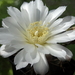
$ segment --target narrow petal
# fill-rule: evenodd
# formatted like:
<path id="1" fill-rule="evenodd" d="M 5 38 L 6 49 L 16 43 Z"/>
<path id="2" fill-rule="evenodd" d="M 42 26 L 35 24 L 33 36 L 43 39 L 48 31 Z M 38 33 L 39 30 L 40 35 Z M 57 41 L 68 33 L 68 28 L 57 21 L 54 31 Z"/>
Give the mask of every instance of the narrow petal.
<path id="1" fill-rule="evenodd" d="M 60 48 L 61 48 L 66 51 L 66 56 L 64 57 L 68 60 L 71 59 L 73 55 L 71 51 L 65 47 L 60 45 L 56 45 Z"/>
<path id="2" fill-rule="evenodd" d="M 20 63 L 20 61 L 21 63 L 24 57 L 23 53 L 24 54 L 25 53 L 26 54 L 22 49 L 21 51 L 17 53 L 14 59 L 14 63 L 15 65 Z"/>
<path id="3" fill-rule="evenodd" d="M 54 35 L 62 32 L 65 31 L 73 25 L 74 25 L 75 19 L 75 17 L 71 16 L 66 16 L 68 17 L 63 18 L 62 22 L 60 23 L 61 24 L 55 23 L 58 24 L 58 25 L 53 28 L 50 29 L 52 29 L 51 34 Z"/>
<path id="4" fill-rule="evenodd" d="M 44 5 L 42 1 L 43 0 L 35 0 L 35 4 L 37 8 L 41 11 Z"/>
<path id="5" fill-rule="evenodd" d="M 14 7 L 8 7 L 8 10 L 7 11 L 10 16 L 17 20 L 19 20 L 21 17 L 20 11 L 16 8 Z"/>
<path id="6" fill-rule="evenodd" d="M 8 25 L 7 27 L 3 21 L 2 20 L 2 25 L 4 28 L 8 28 Z"/>
<path id="7" fill-rule="evenodd" d="M 49 51 L 45 48 L 44 44 L 43 46 L 38 44 L 35 45 L 38 46 L 37 51 L 44 54 L 49 54 Z"/>
<path id="8" fill-rule="evenodd" d="M 28 11 L 28 4 L 29 3 L 25 2 L 21 5 L 20 9 L 23 10 L 23 9 Z"/>
<path id="9" fill-rule="evenodd" d="M 44 6 L 41 11 L 40 14 L 40 20 L 43 22 L 47 16 L 48 14 L 48 8 L 45 6 Z"/>
<path id="10" fill-rule="evenodd" d="M 22 28 L 27 28 L 29 26 L 30 22 L 29 15 L 27 11 L 23 9 L 22 8 L 21 13 L 22 19 L 23 21 L 21 25 L 22 26 L 24 27 Z"/>
<path id="11" fill-rule="evenodd" d="M 8 17 L 3 20 L 3 21 L 5 24 L 6 25 L 9 27 L 8 30 L 13 36 L 16 36 L 14 37 L 20 40 L 24 40 L 23 39 L 25 36 L 25 32 L 26 32 L 24 28 L 18 25 L 20 24 L 16 23 L 18 22 L 16 21 L 12 18 L 10 17 Z M 13 20 L 13 21 L 12 22 L 12 20 Z"/>
<path id="12" fill-rule="evenodd" d="M 13 40 L 12 40 L 10 44 L 12 47 L 22 49 L 20 48 L 24 48 L 26 43 L 25 42 L 25 41 Z"/>
<path id="13" fill-rule="evenodd" d="M 44 7 L 44 2 L 43 4 L 42 0 L 35 0 L 35 4 L 37 8 L 40 12 L 39 16 L 40 14 L 40 20 L 43 21 L 44 21 L 48 13 L 48 9 L 45 5 Z"/>
<path id="14" fill-rule="evenodd" d="M 49 66 L 48 68 L 48 64 L 44 54 L 40 53 L 40 58 L 39 62 L 34 64 L 33 66 L 36 73 L 39 74 L 44 75 L 48 72 Z"/>
<path id="15" fill-rule="evenodd" d="M 26 52 L 30 53 L 35 50 L 35 46 L 32 44 L 30 44 L 26 43 L 24 47 L 24 48 Z"/>
<path id="16" fill-rule="evenodd" d="M 8 28 L 0 28 L 0 44 L 6 44 L 6 45 L 10 43 L 14 38 L 10 33 L 9 34 Z M 9 39 L 8 40 L 8 38 L 9 38 Z"/>
<path id="17" fill-rule="evenodd" d="M 5 58 L 10 56 L 14 54 L 18 51 L 19 51 L 19 49 L 15 49 L 15 48 L 8 46 L 10 45 L 5 46 L 7 45 L 2 45 L 0 49 L 0 55 L 4 57 Z"/>
<path id="18" fill-rule="evenodd" d="M 24 68 L 29 64 L 26 62 L 21 62 L 16 65 L 16 70 L 23 68 Z"/>
<path id="19" fill-rule="evenodd" d="M 21 7 L 21 10 L 25 10 L 24 9 L 28 12 L 30 20 L 31 23 L 37 21 L 37 20 L 38 16 L 37 16 L 39 12 L 39 9 L 38 11 L 33 1 L 32 1 L 29 3 L 24 2 Z M 40 16 L 39 19 L 38 20 L 40 20 Z M 40 15 L 40 14 L 39 13 L 39 15 Z M 34 17 L 33 18 L 33 16 L 34 16 Z"/>
<path id="20" fill-rule="evenodd" d="M 21 10 L 26 10 L 28 12 L 30 20 L 30 22 L 41 21 L 39 20 L 43 21 L 47 15 L 48 13 L 48 8 L 45 6 L 44 5 L 42 1 L 41 0 L 37 0 L 33 2 L 32 0 L 30 3 L 24 2 L 21 7 Z M 33 18 L 33 16 L 34 16 L 34 17 Z"/>
<path id="21" fill-rule="evenodd" d="M 10 16 L 18 22 L 18 24 L 22 24 L 23 22 L 21 15 L 21 13 L 17 8 L 13 7 L 8 7 L 8 10 L 7 11 Z"/>
<path id="22" fill-rule="evenodd" d="M 50 12 L 48 16 L 46 18 L 44 22 L 44 24 L 46 24 L 50 23 L 50 24 L 54 21 L 66 10 L 66 6 L 63 6 L 59 7 L 56 9 Z"/>
<path id="23" fill-rule="evenodd" d="M 20 12 L 17 8 L 13 7 L 8 7 L 8 13 L 9 13 L 11 17 L 9 17 L 3 20 L 5 24 L 9 27 L 10 27 L 10 29 L 11 31 L 14 26 L 14 29 L 20 30 L 22 33 L 24 31 L 25 33 L 26 29 L 25 31 L 26 27 L 26 23 L 28 26 L 30 22 L 29 19 L 28 13 L 25 11 L 26 12 L 22 11 Z M 25 18 L 22 17 L 27 17 Z M 23 13 L 24 13 L 24 14 L 23 15 Z"/>
<path id="24" fill-rule="evenodd" d="M 71 31 L 67 31 L 65 32 L 54 36 L 48 40 L 47 39 L 47 43 L 61 43 L 68 42 L 74 40 L 75 40 L 75 30 L 69 30 Z"/>
<path id="25" fill-rule="evenodd" d="M 39 53 L 35 51 L 31 52 L 33 53 L 27 53 L 25 56 L 25 60 L 30 63 L 31 63 L 32 66 L 33 64 L 38 62 L 40 58 L 39 55 Z"/>
<path id="26" fill-rule="evenodd" d="M 71 50 L 70 52 L 67 48 L 66 48 L 60 45 L 56 44 L 48 44 L 50 45 L 46 45 L 46 47 L 50 52 L 50 54 L 56 57 L 57 57 L 62 60 L 70 59 L 72 56 Z"/>
<path id="27" fill-rule="evenodd" d="M 34 45 L 30 44 L 26 44 L 24 48 L 25 51 L 27 52 L 25 56 L 25 60 L 33 65 L 35 63 L 39 61 L 39 52 L 38 54 L 37 49 Z"/>
<path id="28" fill-rule="evenodd" d="M 53 21 L 53 25 L 52 23 L 50 27 L 49 27 L 52 31 L 53 29 L 53 28 L 57 27 L 63 20 L 64 19 L 61 18 L 57 19 L 54 23 Z"/>

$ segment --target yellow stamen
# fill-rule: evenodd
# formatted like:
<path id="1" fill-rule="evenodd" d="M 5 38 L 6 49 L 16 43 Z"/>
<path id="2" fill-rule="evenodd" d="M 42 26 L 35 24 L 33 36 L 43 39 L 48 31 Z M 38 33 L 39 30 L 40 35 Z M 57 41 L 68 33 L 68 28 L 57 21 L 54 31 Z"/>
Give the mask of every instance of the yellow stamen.
<path id="1" fill-rule="evenodd" d="M 40 44 L 44 44 L 46 42 L 46 38 L 49 32 L 48 26 L 47 28 L 44 24 L 43 26 L 41 21 L 39 22 L 35 22 L 30 24 L 27 30 L 28 32 L 27 36 L 28 34 L 28 38 L 27 38 L 29 43 L 38 44 L 36 43 Z"/>

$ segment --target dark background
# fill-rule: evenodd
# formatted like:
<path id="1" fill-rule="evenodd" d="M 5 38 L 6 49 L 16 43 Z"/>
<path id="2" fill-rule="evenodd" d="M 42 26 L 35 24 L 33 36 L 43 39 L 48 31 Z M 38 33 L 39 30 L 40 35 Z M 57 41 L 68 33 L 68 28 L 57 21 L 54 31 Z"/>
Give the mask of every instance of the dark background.
<path id="1" fill-rule="evenodd" d="M 75 16 L 75 0 L 43 0 L 44 4 L 46 4 L 46 6 L 48 6 L 50 10 L 55 9 L 60 6 L 67 6 L 67 10 L 65 11 L 61 17 L 73 15 L 71 16 Z M 24 1 L 28 2 L 31 0 L 0 0 L 0 27 L 2 24 L 2 19 L 8 16 L 7 11 L 7 7 L 12 6 L 19 8 L 20 8 L 20 6 Z M 2 58 L 0 55 L 0 75 L 13 75 L 11 65 L 9 62 L 8 58 Z M 75 44 L 70 43 L 72 44 L 67 45 L 67 49 L 68 47 L 73 53 L 73 59 L 75 59 Z M 74 75 L 75 75 L 75 74 L 74 73 Z"/>

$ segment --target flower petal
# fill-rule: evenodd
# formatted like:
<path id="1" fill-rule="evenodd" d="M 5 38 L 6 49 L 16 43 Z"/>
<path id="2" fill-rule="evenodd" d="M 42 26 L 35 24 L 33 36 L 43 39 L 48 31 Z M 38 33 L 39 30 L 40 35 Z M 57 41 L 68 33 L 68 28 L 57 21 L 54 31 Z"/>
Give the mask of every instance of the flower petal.
<path id="1" fill-rule="evenodd" d="M 55 10 L 51 11 L 46 18 L 44 22 L 44 24 L 48 24 L 49 25 L 48 23 L 50 23 L 50 24 L 54 21 L 66 10 L 66 6 L 62 6 L 60 7 L 59 7 Z"/>
<path id="2" fill-rule="evenodd" d="M 71 31 L 67 31 L 63 33 L 56 35 L 51 38 L 47 40 L 47 43 L 62 43 L 71 41 L 75 39 L 75 30 L 69 30 Z"/>
<path id="3" fill-rule="evenodd" d="M 8 28 L 8 25 L 7 27 L 3 21 L 2 20 L 2 25 L 4 28 Z"/>
<path id="4" fill-rule="evenodd" d="M 48 44 L 50 45 L 46 45 L 46 47 L 50 52 L 50 54 L 56 57 L 57 57 L 62 60 L 70 59 L 72 56 L 71 50 L 70 52 L 67 48 L 66 48 L 60 45 L 56 44 Z"/>
<path id="5" fill-rule="evenodd" d="M 14 62 L 16 66 L 16 70 L 26 67 L 28 65 L 28 61 L 27 63 L 24 56 L 26 55 L 26 53 L 24 49 L 22 50 L 18 53 L 17 54 L 14 59 Z"/>
<path id="6" fill-rule="evenodd" d="M 25 56 L 25 60 L 30 63 L 31 63 L 32 66 L 33 64 L 38 62 L 40 58 L 39 55 L 39 53 L 35 51 L 31 52 L 33 53 L 27 53 Z"/>
<path id="7" fill-rule="evenodd" d="M 26 10 L 28 12 L 30 19 L 30 21 L 31 23 L 37 21 L 41 21 L 39 20 L 43 21 L 47 15 L 48 13 L 48 8 L 45 6 L 44 5 L 42 1 L 41 0 L 37 0 L 33 2 L 32 0 L 30 3 L 24 2 L 21 7 L 21 10 Z M 34 17 L 33 18 L 33 16 L 34 16 Z"/>
<path id="8" fill-rule="evenodd" d="M 45 48 L 44 44 L 43 46 L 38 44 L 35 45 L 38 46 L 37 51 L 44 54 L 49 54 L 49 51 Z"/>
<path id="9" fill-rule="evenodd" d="M 24 48 L 26 52 L 30 53 L 35 50 L 35 46 L 32 44 L 30 44 L 26 43 L 24 47 Z"/>
<path id="10" fill-rule="evenodd" d="M 33 66 L 36 73 L 39 74 L 44 75 L 48 72 L 49 66 L 48 68 L 48 64 L 44 54 L 40 53 L 40 58 L 39 62 L 34 64 Z"/>
<path id="11" fill-rule="evenodd" d="M 8 7 L 8 10 L 7 11 L 9 15 L 13 18 L 17 20 L 18 20 L 22 21 L 20 20 L 21 16 L 20 11 L 16 8 L 14 7 Z"/>
<path id="12" fill-rule="evenodd" d="M 29 25 L 30 23 L 29 15 L 27 11 L 23 9 L 21 11 L 22 21 L 23 21 L 21 25 L 22 26 L 24 26 L 22 27 L 26 29 Z"/>
<path id="13" fill-rule="evenodd" d="M 15 65 L 20 63 L 20 61 L 21 63 L 24 58 L 24 54 L 23 56 L 24 52 L 26 54 L 22 49 L 21 51 L 17 53 L 14 59 L 14 63 Z"/>
<path id="14" fill-rule="evenodd" d="M 12 25 L 11 24 L 14 25 L 18 27 L 19 28 L 20 26 L 20 29 L 25 29 L 26 28 L 26 24 L 29 25 L 30 21 L 29 22 L 29 17 L 27 11 L 22 11 L 20 12 L 17 8 L 13 7 L 8 7 L 8 13 L 10 14 L 11 18 L 8 18 L 7 22 L 8 21 L 10 23 L 12 23 L 10 24 L 6 24 L 9 26 L 10 26 Z"/>
<path id="15" fill-rule="evenodd" d="M 48 8 L 45 6 L 44 5 L 42 1 L 43 0 L 35 0 L 35 4 L 37 8 L 40 12 L 39 16 L 40 14 L 40 20 L 43 21 L 44 21 L 48 13 Z"/>
<path id="16" fill-rule="evenodd" d="M 26 11 L 24 14 L 23 13 L 24 11 L 23 12 L 22 11 L 20 12 L 17 8 L 11 7 L 8 8 L 8 12 L 11 15 L 11 17 L 7 17 L 7 18 L 5 18 L 3 21 L 5 23 L 5 25 L 7 25 L 10 28 L 8 29 L 10 31 L 11 34 L 16 35 L 16 37 L 21 38 L 22 39 L 23 37 L 20 36 L 24 36 L 25 37 L 26 28 L 27 28 L 27 26 L 29 26 L 29 24 L 30 22 L 29 22 L 29 17 Z M 22 18 L 24 17 L 23 15 L 27 15 L 25 16 L 27 19 Z M 12 11 L 12 14 L 11 14 Z M 17 13 L 17 14 L 16 14 Z M 22 14 L 23 14 L 23 15 Z M 26 25 L 27 24 L 27 25 Z"/>
<path id="17" fill-rule="evenodd" d="M 9 44 L 14 38 L 9 32 L 7 28 L 0 28 L 0 44 Z M 8 38 L 9 38 L 9 39 L 8 40 Z"/>
<path id="18" fill-rule="evenodd" d="M 27 52 L 25 56 L 25 60 L 33 65 L 35 63 L 39 61 L 39 55 L 37 51 L 37 47 L 36 49 L 35 46 L 31 44 L 26 44 L 24 48 L 25 51 Z"/>
<path id="19" fill-rule="evenodd" d="M 53 28 L 51 27 L 52 30 L 51 33 L 53 35 L 60 33 L 67 30 L 69 28 L 73 25 L 74 25 L 75 19 L 75 17 L 71 16 L 66 16 L 68 17 L 63 18 L 62 22 L 60 24 L 56 23 L 59 24 Z"/>
<path id="20" fill-rule="evenodd" d="M 8 45 L 2 45 L 0 49 L 0 55 L 4 57 L 5 58 L 10 56 L 14 54 L 18 51 L 20 50 L 18 49 L 14 49 L 16 48 L 11 47 Z"/>
<path id="21" fill-rule="evenodd" d="M 3 21 L 5 24 L 6 25 L 9 27 L 8 30 L 13 36 L 16 36 L 14 37 L 20 40 L 24 40 L 23 39 L 25 36 L 25 32 L 26 32 L 23 27 L 23 30 L 22 27 L 18 25 L 15 21 L 15 20 L 10 17 L 8 17 L 3 20 Z M 13 21 L 12 22 L 12 20 L 13 20 Z"/>
<path id="22" fill-rule="evenodd" d="M 25 42 L 25 41 L 13 40 L 12 40 L 10 44 L 12 47 L 22 49 L 20 48 L 24 48 L 26 43 Z"/>
<path id="23" fill-rule="evenodd" d="M 58 19 L 50 25 L 49 29 L 53 30 L 53 28 L 57 27 L 63 20 L 64 19 L 60 18 Z"/>
<path id="24" fill-rule="evenodd" d="M 16 70 L 23 68 L 24 68 L 29 64 L 26 62 L 21 62 L 16 65 Z"/>
<path id="25" fill-rule="evenodd" d="M 39 12 L 39 10 L 37 10 L 35 5 L 33 1 L 32 1 L 29 3 L 24 2 L 21 7 L 21 10 L 25 10 L 24 9 L 28 12 L 30 20 L 31 23 L 37 21 L 38 16 L 37 16 Z M 33 16 L 34 16 L 34 17 L 33 18 Z M 39 16 L 39 18 L 40 18 L 40 17 Z"/>
<path id="26" fill-rule="evenodd" d="M 65 49 L 66 54 L 65 58 L 68 60 L 71 59 L 73 55 L 71 51 L 65 47 L 60 45 L 57 45 L 58 47 L 63 49 L 64 51 Z"/>
<path id="27" fill-rule="evenodd" d="M 43 0 L 35 0 L 35 4 L 37 8 L 41 11 L 44 5 L 42 1 Z"/>

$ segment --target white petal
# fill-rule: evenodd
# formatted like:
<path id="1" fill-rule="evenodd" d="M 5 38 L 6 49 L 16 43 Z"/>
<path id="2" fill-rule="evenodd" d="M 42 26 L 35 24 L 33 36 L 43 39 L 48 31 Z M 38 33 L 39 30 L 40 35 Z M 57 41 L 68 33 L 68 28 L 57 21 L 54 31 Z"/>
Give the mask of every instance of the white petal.
<path id="1" fill-rule="evenodd" d="M 35 59 L 37 54 L 38 54 L 36 49 L 35 51 L 34 49 L 34 51 L 30 53 L 30 54 L 33 60 L 34 59 Z"/>
<path id="2" fill-rule="evenodd" d="M 41 11 L 40 14 L 40 20 L 43 21 L 44 21 L 46 17 L 48 14 L 48 8 L 45 6 L 44 6 Z"/>
<path id="3" fill-rule="evenodd" d="M 31 57 L 33 61 L 32 60 L 33 64 L 38 62 L 40 59 L 39 53 L 38 52 L 34 50 L 31 54 L 30 52 Z"/>
<path id="4" fill-rule="evenodd" d="M 26 61 L 32 64 L 38 62 L 39 60 L 39 55 L 37 51 L 37 49 L 34 45 L 30 44 L 26 44 L 24 48 L 25 51 L 27 52 L 25 56 Z"/>
<path id="5" fill-rule="evenodd" d="M 72 57 L 72 53 L 66 48 L 60 45 L 56 44 L 48 44 L 50 45 L 46 45 L 46 47 L 50 52 L 50 54 L 61 59 L 62 60 L 70 59 Z"/>
<path id="6" fill-rule="evenodd" d="M 49 28 L 49 29 L 53 30 L 53 28 L 57 27 L 63 20 L 64 19 L 60 18 L 58 19 L 54 22 L 53 22 Z"/>
<path id="7" fill-rule="evenodd" d="M 24 52 L 26 54 L 22 49 L 21 51 L 17 53 L 14 59 L 14 61 L 15 65 L 20 63 L 20 61 L 21 63 L 24 58 L 24 54 L 23 56 Z"/>
<path id="8" fill-rule="evenodd" d="M 75 39 L 75 30 L 69 30 L 71 31 L 67 31 L 65 32 L 54 36 L 48 40 L 47 39 L 47 43 L 62 43 L 71 41 Z"/>
<path id="9" fill-rule="evenodd" d="M 23 68 L 24 68 L 29 64 L 26 62 L 21 62 L 16 65 L 16 70 Z"/>
<path id="10" fill-rule="evenodd" d="M 65 31 L 73 25 L 74 25 L 75 19 L 75 17 L 71 16 L 66 16 L 68 17 L 63 18 L 62 22 L 60 24 L 56 23 L 59 24 L 53 28 L 50 29 L 52 29 L 51 34 L 54 35 L 62 32 Z"/>
<path id="11" fill-rule="evenodd" d="M 3 24 L 4 24 L 9 28 L 15 27 L 16 28 L 22 31 L 23 29 L 22 25 L 24 24 L 22 22 L 20 25 L 20 22 L 19 24 L 20 20 L 19 18 L 19 23 L 17 19 L 10 17 L 6 17 L 8 18 L 3 19 Z M 24 22 L 24 21 L 23 20 L 23 22 Z"/>
<path id="12" fill-rule="evenodd" d="M 29 25 L 30 22 L 29 22 L 29 16 L 27 15 L 27 12 L 25 13 L 24 14 L 18 10 L 17 8 L 14 7 L 8 7 L 8 12 L 12 16 L 5 19 L 3 21 L 5 23 L 5 25 L 7 25 L 8 27 L 10 27 L 9 31 L 11 32 L 12 34 L 21 35 L 21 34 L 25 35 L 25 33 L 24 32 L 26 32 L 25 28 L 26 29 L 26 24 L 28 24 Z M 23 15 L 26 15 L 25 17 L 27 18 L 27 20 L 23 18 Z M 11 12 L 13 13 L 11 14 Z M 23 14 L 23 15 L 22 14 Z M 15 33 L 14 33 L 15 32 Z M 20 37 L 20 36 L 19 37 Z"/>
<path id="13" fill-rule="evenodd" d="M 7 28 L 0 28 L 0 44 L 9 44 L 14 38 L 9 32 Z M 8 40 L 8 38 L 9 38 L 9 39 Z"/>
<path id="14" fill-rule="evenodd" d="M 36 0 L 33 2 L 32 0 L 30 3 L 24 2 L 21 6 L 21 10 L 24 9 L 28 11 L 29 11 L 28 8 L 29 10 L 28 6 L 32 4 L 31 3 L 32 1 L 34 6 L 35 4 L 37 8 L 41 11 L 43 6 L 44 6 L 42 1 L 40 0 Z"/>
<path id="15" fill-rule="evenodd" d="M 16 68 L 17 70 L 25 67 L 28 65 L 28 62 L 26 62 L 25 57 L 26 53 L 24 49 L 22 50 L 18 53 L 17 54 L 14 59 L 14 64 L 15 62 Z"/>
<path id="16" fill-rule="evenodd" d="M 35 4 L 37 8 L 41 11 L 44 5 L 42 1 L 43 0 L 35 0 Z"/>
<path id="17" fill-rule="evenodd" d="M 48 71 L 49 67 L 48 66 L 47 59 L 46 61 L 45 54 L 44 56 L 41 52 L 40 54 L 40 58 L 39 62 L 34 64 L 33 66 L 36 73 L 38 74 L 45 75 Z"/>
<path id="18" fill-rule="evenodd" d="M 51 45 L 47 45 L 46 47 L 50 52 L 50 54 L 56 57 L 64 58 L 65 60 L 66 52 L 65 51 L 59 48 L 54 44 L 49 44 Z"/>
<path id="19" fill-rule="evenodd" d="M 7 11 L 9 15 L 15 19 L 19 20 L 21 17 L 20 11 L 16 8 L 14 7 L 8 7 L 8 10 Z"/>
<path id="20" fill-rule="evenodd" d="M 35 50 L 35 46 L 32 44 L 28 44 L 26 43 L 24 47 L 24 48 L 26 52 L 30 53 Z"/>
<path id="21" fill-rule="evenodd" d="M 18 40 L 22 40 L 25 36 L 25 32 L 27 32 L 23 29 L 25 28 L 23 28 L 17 24 L 15 20 L 10 17 L 8 17 L 3 20 L 3 21 L 5 24 L 6 25 L 9 27 L 8 30 L 11 34 L 15 36 L 15 38 L 20 39 Z M 13 21 L 12 22 L 12 20 L 13 20 Z"/>
<path id="22" fill-rule="evenodd" d="M 17 8 L 13 7 L 8 7 L 8 11 L 7 9 L 9 15 L 14 19 L 18 22 L 17 23 L 21 25 L 23 22 L 21 15 L 21 13 Z"/>
<path id="23" fill-rule="evenodd" d="M 2 25 L 4 28 L 8 28 L 8 25 L 7 27 L 3 21 L 2 20 Z"/>
<path id="24" fill-rule="evenodd" d="M 40 45 L 42 46 L 36 45 L 38 46 L 37 51 L 44 54 L 49 54 L 49 52 L 45 47 L 45 46 Z"/>
<path id="25" fill-rule="evenodd" d="M 40 12 L 39 16 L 40 14 L 40 20 L 43 21 L 44 21 L 48 13 L 48 8 L 45 6 L 44 5 L 42 1 L 43 0 L 36 0 L 35 3 L 35 4 L 37 8 Z"/>
<path id="26" fill-rule="evenodd" d="M 37 52 L 32 51 L 34 52 L 30 53 L 27 53 L 25 56 L 25 60 L 30 63 L 31 63 L 32 66 L 33 64 L 38 62 L 40 58 L 39 55 L 39 53 Z M 33 55 L 32 56 L 32 54 L 33 54 Z"/>
<path id="27" fill-rule="evenodd" d="M 51 12 L 49 14 L 46 18 L 44 22 L 44 24 L 46 24 L 50 23 L 50 24 L 54 21 L 66 10 L 66 6 L 62 6 L 60 7 L 59 7 L 55 10 L 54 10 Z"/>
<path id="28" fill-rule="evenodd" d="M 25 2 L 21 5 L 20 9 L 23 10 L 24 9 L 28 11 L 28 4 L 29 3 Z"/>
<path id="29" fill-rule="evenodd" d="M 12 40 L 10 44 L 12 47 L 22 49 L 20 48 L 24 48 L 26 43 L 25 42 L 25 41 L 13 40 Z"/>
<path id="30" fill-rule="evenodd" d="M 11 26 L 12 23 L 12 25 L 16 25 L 16 26 L 21 28 L 19 29 L 25 29 L 26 28 L 26 24 L 30 25 L 29 24 L 30 22 L 29 21 L 29 17 L 27 12 L 26 11 L 22 11 L 20 12 L 17 8 L 13 7 L 8 7 L 8 13 L 10 14 L 11 18 L 7 20 L 10 24 L 11 23 L 10 25 L 6 24 L 9 26 Z M 23 17 L 24 17 L 24 18 L 23 19 Z M 12 21 L 12 19 L 13 19 L 13 20 Z M 14 21 L 14 22 L 13 23 L 13 21 Z"/>
<path id="31" fill-rule="evenodd" d="M 24 2 L 21 7 L 21 10 L 26 10 L 28 12 L 30 20 L 30 22 L 41 21 L 39 20 L 43 21 L 47 15 L 48 13 L 48 8 L 45 6 L 44 6 L 42 1 L 41 0 L 37 0 L 33 2 L 32 0 L 30 3 L 28 3 Z"/>
<path id="32" fill-rule="evenodd" d="M 71 51 L 65 47 L 60 45 L 57 45 L 58 47 L 63 49 L 64 51 L 65 49 L 66 54 L 66 58 L 65 56 L 66 60 L 71 59 L 73 55 Z"/>
<path id="33" fill-rule="evenodd" d="M 10 45 L 5 46 L 7 45 L 2 45 L 0 49 L 0 55 L 4 57 L 5 58 L 10 56 L 14 54 L 18 51 L 19 51 L 19 49 L 15 49 L 15 48 L 8 46 Z"/>
<path id="34" fill-rule="evenodd" d="M 30 20 L 31 23 L 36 21 L 38 20 L 36 20 L 38 16 L 37 17 L 38 14 L 36 13 L 39 13 L 39 10 L 37 10 L 35 5 L 33 1 L 32 1 L 29 3 L 24 2 L 21 7 L 21 10 L 25 10 L 24 9 L 28 12 Z"/>
<path id="35" fill-rule="evenodd" d="M 35 5 L 40 12 L 39 14 L 37 12 L 37 18 L 38 16 L 38 14 L 40 18 L 39 19 L 42 21 L 44 21 L 48 13 L 48 8 L 45 6 L 44 5 L 42 1 L 43 0 L 35 0 L 34 4 L 35 2 Z"/>
<path id="36" fill-rule="evenodd" d="M 26 29 L 29 25 L 30 23 L 29 15 L 27 11 L 23 9 L 22 8 L 21 13 L 22 19 L 23 21 L 21 25 L 22 26 L 24 26 L 22 27 Z"/>

